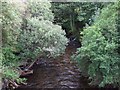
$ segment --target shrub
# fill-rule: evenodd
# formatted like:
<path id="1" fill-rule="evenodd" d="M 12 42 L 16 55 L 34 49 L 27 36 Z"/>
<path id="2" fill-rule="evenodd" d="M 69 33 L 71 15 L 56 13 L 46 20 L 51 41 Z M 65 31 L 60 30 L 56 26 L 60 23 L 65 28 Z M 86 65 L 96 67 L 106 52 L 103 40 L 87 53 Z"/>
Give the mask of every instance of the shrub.
<path id="1" fill-rule="evenodd" d="M 21 55 L 25 58 L 36 58 L 36 56 L 40 56 L 41 55 L 50 57 L 54 57 L 59 55 L 64 52 L 65 48 L 65 47 L 67 44 L 67 38 L 65 37 L 65 33 L 61 28 L 60 26 L 56 25 L 55 25 L 51 22 L 53 17 L 53 14 L 50 9 L 50 2 L 47 1 L 43 2 L 37 0 L 35 1 L 30 0 L 32 1 L 29 1 L 27 5 L 28 5 L 28 9 L 30 16 L 29 16 L 26 18 L 25 19 L 26 22 L 24 22 L 25 27 L 21 34 L 19 38 L 20 46 L 21 44 L 22 51 Z"/>
<path id="2" fill-rule="evenodd" d="M 38 19 L 42 19 L 52 21 L 54 20 L 54 17 L 52 12 L 50 8 L 51 8 L 51 3 L 47 0 L 41 1 L 43 0 L 29 0 L 27 3 L 27 11 L 30 15 L 32 17 L 37 17 Z"/>
<path id="3" fill-rule="evenodd" d="M 2 38 L 3 44 L 7 44 L 11 46 L 16 44 L 18 42 L 16 41 L 18 36 L 20 32 L 20 27 L 22 19 L 21 18 L 21 14 L 20 14 L 18 9 L 15 5 L 15 4 L 12 3 L 8 0 L 2 0 L 4 1 L 0 1 L 2 5 L 1 8 L 2 6 L 2 13 L 0 14 L 1 16 L 0 20 L 2 24 Z"/>
<path id="4" fill-rule="evenodd" d="M 22 19 L 21 18 L 21 14 L 19 12 L 18 6 L 17 8 L 16 5 L 10 2 L 12 1 L 9 0 L 4 0 L 0 1 L 2 9 L 1 8 L 2 12 L 0 15 L 1 16 L 0 20 L 0 24 L 2 24 L 1 33 L 2 31 L 2 40 L 3 42 L 0 48 L 1 48 L 0 56 L 1 58 L 0 57 L 0 62 L 2 62 L 1 65 L 2 63 L 2 67 L 0 67 L 1 70 L 2 68 L 2 74 L 3 74 L 2 78 L 12 79 L 15 80 L 13 79 L 18 79 L 19 75 L 18 74 L 18 70 L 17 72 L 16 68 L 18 64 L 19 63 L 17 63 L 19 59 L 13 52 L 14 51 L 16 51 L 17 41 L 18 36 L 20 32 L 20 27 Z"/>
<path id="5" fill-rule="evenodd" d="M 52 23 L 53 19 L 53 14 L 51 10 L 50 9 L 51 4 L 47 1 L 43 2 L 38 0 L 35 1 L 29 0 L 26 5 L 27 5 L 27 10 L 25 7 L 24 10 L 26 9 L 27 12 L 24 17 L 22 13 L 21 15 L 20 12 L 19 5 L 17 5 L 8 0 L 3 0 L 5 1 L 0 1 L 2 4 L 2 11 L 0 20 L 0 24 L 2 24 L 2 38 L 3 42 L 2 49 L 2 54 L 0 51 L 0 56 L 2 56 L 2 58 L 0 61 L 2 61 L 3 77 L 4 78 L 16 80 L 16 78 L 18 82 L 22 82 L 21 81 L 19 78 L 19 74 L 17 68 L 19 64 L 21 59 L 35 58 L 40 55 L 49 56 L 53 56 L 51 57 L 57 56 L 62 53 L 63 53 L 67 44 L 67 38 L 65 37 L 65 33 L 61 28 L 61 27 Z M 21 27 L 21 24 L 23 24 L 23 27 Z M 21 55 L 16 55 L 16 53 L 19 54 Z"/>
<path id="6" fill-rule="evenodd" d="M 2 50 L 2 55 L 3 53 L 2 58 L 2 64 L 5 66 L 14 66 L 15 64 L 19 59 L 19 57 L 14 54 L 13 53 L 12 48 L 8 47 L 3 47 Z"/>
<path id="7" fill-rule="evenodd" d="M 119 69 L 120 71 L 120 56 L 117 50 L 119 45 L 118 46 L 118 42 L 120 35 L 117 27 L 116 21 L 118 18 L 116 6 L 118 4 L 111 4 L 106 7 L 102 9 L 101 13 L 97 19 L 92 26 L 86 27 L 82 33 L 83 34 L 82 43 L 82 47 L 78 49 L 75 56 L 74 56 L 76 61 L 77 60 L 79 64 L 79 66 L 83 74 L 89 76 L 91 80 L 91 85 L 98 85 L 103 87 L 104 86 L 108 84 L 112 84 L 116 86 L 120 85 L 120 77 L 119 79 L 120 74 Z"/>

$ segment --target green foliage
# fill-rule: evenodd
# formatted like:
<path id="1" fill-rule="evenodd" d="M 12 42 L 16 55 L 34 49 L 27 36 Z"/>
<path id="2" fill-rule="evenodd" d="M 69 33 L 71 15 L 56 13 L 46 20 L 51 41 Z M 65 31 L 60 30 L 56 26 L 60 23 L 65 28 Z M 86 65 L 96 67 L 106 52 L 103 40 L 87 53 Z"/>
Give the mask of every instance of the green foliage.
<path id="1" fill-rule="evenodd" d="M 47 1 L 49 0 L 43 0 L 45 1 L 40 0 L 36 0 L 32 1 L 34 0 L 29 0 L 27 3 L 28 8 L 27 11 L 28 12 L 30 13 L 31 17 L 37 17 L 38 19 L 42 19 L 46 20 L 53 21 L 54 18 L 53 15 L 52 11 L 50 10 L 51 6 L 51 3 Z"/>
<path id="2" fill-rule="evenodd" d="M 120 35 L 120 16 L 119 18 L 120 14 L 120 0 L 118 0 L 117 4 L 116 2 L 116 7 L 118 11 L 117 14 L 118 17 L 116 21 L 117 22 L 116 25 L 117 23 L 116 27 L 118 28 L 118 34 Z M 120 55 L 120 37 L 119 35 L 118 38 L 118 52 Z"/>
<path id="3" fill-rule="evenodd" d="M 20 54 L 26 58 L 35 58 L 37 56 L 44 55 L 42 56 L 54 57 L 59 55 L 64 52 L 65 48 L 65 47 L 67 44 L 67 38 L 65 37 L 65 33 L 61 28 L 59 25 L 55 25 L 51 22 L 53 17 L 53 14 L 51 10 L 50 9 L 50 2 L 46 1 L 47 2 L 42 2 L 37 0 L 36 2 L 34 1 L 28 2 L 28 10 L 31 15 L 29 15 L 31 16 L 26 18 L 25 27 L 21 34 L 19 38 L 19 42 L 21 46 L 22 50 L 23 53 Z"/>
<path id="4" fill-rule="evenodd" d="M 19 78 L 19 73 L 15 70 L 12 69 L 14 68 L 4 67 L 3 70 L 4 73 L 3 74 L 4 77 L 8 79 L 14 79 L 12 80 Z"/>
<path id="5" fill-rule="evenodd" d="M 2 78 L 12 79 L 15 80 L 13 79 L 18 79 L 19 75 L 18 76 L 18 72 L 19 71 L 15 70 L 18 64 L 18 62 L 17 64 L 19 58 L 13 53 L 14 50 L 14 52 L 16 51 L 17 39 L 20 32 L 20 25 L 22 20 L 21 17 L 21 13 L 20 15 L 18 7 L 14 6 L 16 5 L 10 2 L 12 1 L 6 0 L 2 0 L 1 2 L 0 0 L 1 5 L 2 9 L 1 7 L 2 13 L 0 15 L 1 16 L 0 19 L 2 26 L 1 30 L 2 34 L 2 40 L 3 42 L 1 46 L 3 47 L 0 47 L 2 51 L 0 53 L 0 58 L 1 56 L 0 62 L 2 62 L 2 67 L 0 69 L 2 69 L 2 74 L 3 74 Z"/>
<path id="6" fill-rule="evenodd" d="M 84 75 L 88 75 L 90 77 L 91 81 L 90 85 L 91 84 L 94 85 L 98 85 L 102 87 L 106 85 L 107 84 L 112 84 L 116 86 L 120 85 L 120 77 L 119 79 L 120 74 L 119 69 L 120 71 L 120 55 L 118 52 L 118 46 L 119 48 L 118 42 L 120 35 L 118 28 L 116 27 L 117 25 L 116 21 L 118 18 L 118 9 L 116 8 L 116 4 L 111 4 L 106 7 L 102 9 L 100 16 L 97 18 L 92 26 L 86 27 L 82 33 L 83 34 L 82 43 L 82 47 L 78 49 L 75 56 L 74 56 L 76 61 L 77 60 L 82 71 Z"/>
<path id="7" fill-rule="evenodd" d="M 17 68 L 20 63 L 19 59 L 20 60 L 31 58 L 34 59 L 41 55 L 54 57 L 59 55 L 64 52 L 65 48 L 65 47 L 67 44 L 67 38 L 65 37 L 65 33 L 61 28 L 59 25 L 54 25 L 52 22 L 54 18 L 53 15 L 52 11 L 50 10 L 51 4 L 47 0 L 44 2 L 42 2 L 39 0 L 34 1 L 32 0 L 27 1 L 27 7 L 25 16 L 21 17 L 22 16 L 20 13 L 19 5 L 15 5 L 15 3 L 11 3 L 9 0 L 5 1 L 7 0 L 3 1 L 0 1 L 2 4 L 2 12 L 0 22 L 1 20 L 2 28 L 2 36 L 3 40 L 2 53 L 0 53 L 0 55 L 2 58 L 0 61 L 2 60 L 3 79 L 4 78 L 15 80 L 20 83 L 21 82 L 25 80 L 19 78 L 19 74 Z M 15 52 L 20 53 L 20 55 L 16 55 Z M 23 26 L 22 28 L 21 26 L 21 22 Z M 22 21 L 23 18 L 23 23 Z"/>
<path id="8" fill-rule="evenodd" d="M 99 12 L 99 8 L 100 9 L 105 5 L 102 3 L 98 3 L 90 2 L 92 3 L 88 2 L 90 3 L 80 2 L 71 2 L 65 3 L 67 2 L 63 3 L 65 2 L 61 3 L 61 2 L 59 3 L 52 3 L 52 9 L 55 15 L 55 19 L 54 22 L 59 24 L 62 25 L 63 28 L 65 28 L 68 35 L 71 34 L 73 35 L 79 39 L 80 35 L 78 32 L 81 32 L 86 23 L 89 24 L 91 24 L 93 22 L 94 18 L 97 13 L 95 12 Z"/>
<path id="9" fill-rule="evenodd" d="M 22 15 L 20 10 L 21 9 L 18 4 L 17 6 L 16 4 L 11 2 L 8 0 L 3 0 L 5 1 L 0 1 L 2 4 L 2 12 L 0 15 L 1 16 L 0 20 L 0 24 L 2 24 L 2 38 L 3 40 L 2 53 L 0 53 L 1 58 L 0 61 L 2 61 L 3 77 L 4 78 L 15 80 L 20 83 L 20 82 L 24 81 L 24 79 L 20 79 L 19 76 L 19 74 L 17 68 L 20 63 L 20 60 L 22 60 L 30 58 L 34 59 L 41 55 L 53 57 L 60 55 L 62 53 L 64 53 L 65 48 L 67 44 L 67 38 L 65 37 L 65 33 L 61 28 L 59 25 L 54 25 L 52 22 L 54 18 L 52 11 L 50 10 L 51 4 L 47 0 L 43 2 L 39 0 L 31 0 L 27 1 L 26 6 L 28 7 L 24 8 L 26 11 L 25 16 Z M 16 53 L 19 53 L 19 55 L 16 55 Z M 21 28 L 21 24 L 23 25 Z"/>
<path id="10" fill-rule="evenodd" d="M 19 78 L 19 74 L 17 70 L 15 68 L 6 66 L 7 67 L 3 67 L 2 70 L 3 73 L 4 71 L 3 76 L 3 77 L 9 80 L 15 80 L 18 84 L 21 83 L 25 82 L 27 80 L 24 78 Z"/>
<path id="11" fill-rule="evenodd" d="M 2 69 L 2 78 L 8 78 L 6 79 L 16 80 L 21 78 L 19 78 L 19 74 L 18 70 L 15 69 L 19 66 L 18 60 L 19 62 L 19 57 L 14 54 L 13 53 L 12 48 L 10 47 L 3 47 L 2 49 L 2 53 L 0 53 L 1 58 L 0 61 L 1 63 L 2 61 L 2 67 L 0 69 Z"/>
<path id="12" fill-rule="evenodd" d="M 20 29 L 20 25 L 21 21 L 20 14 L 18 11 L 18 8 L 8 0 L 2 0 L 4 1 L 0 1 L 0 3 L 3 5 L 1 7 L 3 8 L 1 9 L 2 11 L 0 20 L 2 24 L 2 35 L 3 39 L 2 37 L 3 44 L 8 44 L 12 46 L 12 45 L 18 43 L 16 42 L 17 38 L 18 34 L 19 36 Z"/>
<path id="13" fill-rule="evenodd" d="M 2 55 L 3 59 L 2 57 L 2 64 L 6 66 L 14 66 L 15 62 L 18 61 L 19 58 L 14 54 L 13 53 L 11 48 L 9 47 L 3 47 L 2 50 L 3 57 Z"/>

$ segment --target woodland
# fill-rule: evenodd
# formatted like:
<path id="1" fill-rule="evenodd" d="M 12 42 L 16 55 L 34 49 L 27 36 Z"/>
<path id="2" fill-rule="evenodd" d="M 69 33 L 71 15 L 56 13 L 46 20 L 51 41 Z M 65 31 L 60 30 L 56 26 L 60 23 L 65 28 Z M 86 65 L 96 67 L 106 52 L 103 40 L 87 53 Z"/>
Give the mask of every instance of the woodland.
<path id="1" fill-rule="evenodd" d="M 78 77 L 77 78 L 77 84 L 82 84 L 85 89 L 86 88 L 98 88 L 120 88 L 120 1 L 114 2 L 54 2 L 47 0 L 41 1 L 43 0 L 24 0 L 26 1 L 18 0 L 19 4 L 16 0 L 0 0 L 1 9 L 0 18 L 1 34 L 2 40 L 1 38 L 0 64 L 0 69 L 3 71 L 0 74 L 2 77 L 2 86 L 3 90 L 12 90 L 16 89 L 20 87 L 27 87 L 27 89 L 25 90 L 29 90 L 28 86 L 31 87 L 28 83 L 32 83 L 37 81 L 43 83 L 48 79 L 44 79 L 44 71 L 49 73 L 49 77 L 53 77 L 52 78 L 51 82 L 57 82 L 53 79 L 57 76 L 55 70 L 59 73 L 65 71 L 63 72 L 77 73 Z M 69 81 L 77 74 L 73 74 L 71 78 L 65 74 L 67 79 L 70 83 L 66 82 L 59 85 L 59 84 L 55 87 L 54 83 L 50 84 L 52 88 L 81 88 L 83 86 L 78 85 L 77 87 L 75 83 Z M 34 85 L 34 88 L 40 87 L 43 88 L 51 88 L 46 85 L 46 87 L 41 87 L 39 83 L 39 85 Z M 59 68 L 50 71 L 51 67 L 55 67 L 55 65 Z M 35 71 L 33 67 L 38 66 L 39 69 Z M 52 65 L 45 69 L 51 61 Z M 79 72 L 75 71 L 73 67 L 77 68 Z M 84 79 L 85 85 L 80 80 Z M 39 76 L 34 75 L 35 73 L 39 73 Z M 73 72 L 70 72 L 71 68 L 73 68 Z M 64 69 L 68 66 L 67 71 Z M 56 63 L 61 63 L 57 65 Z M 63 69 L 60 71 L 61 67 Z"/>

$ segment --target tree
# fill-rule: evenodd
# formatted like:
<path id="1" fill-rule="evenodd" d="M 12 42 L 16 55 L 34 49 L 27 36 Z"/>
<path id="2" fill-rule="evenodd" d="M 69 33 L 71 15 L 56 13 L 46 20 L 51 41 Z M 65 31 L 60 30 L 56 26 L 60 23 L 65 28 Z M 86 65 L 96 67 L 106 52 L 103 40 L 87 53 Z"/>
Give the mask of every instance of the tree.
<path id="1" fill-rule="evenodd" d="M 17 69 L 16 69 L 19 64 L 17 62 L 19 61 L 19 57 L 14 54 L 14 52 L 16 52 L 17 47 L 16 47 L 18 44 L 17 39 L 21 30 L 20 28 L 21 26 L 22 18 L 21 20 L 21 15 L 19 11 L 19 7 L 17 7 L 14 3 L 10 3 L 12 2 L 8 0 L 4 0 L 0 1 L 0 2 L 2 6 L 2 10 L 1 8 L 2 11 L 0 20 L 0 24 L 2 24 L 1 33 L 2 31 L 2 45 L 1 49 L 2 47 L 2 52 L 0 52 L 1 59 L 0 60 L 2 63 L 2 72 L 3 76 L 2 74 L 3 77 L 1 78 L 5 78 L 15 80 L 15 79 L 20 80 L 19 77 L 19 73 Z"/>
<path id="2" fill-rule="evenodd" d="M 42 55 L 46 57 L 55 57 L 63 53 L 66 47 L 68 41 L 66 37 L 65 36 L 65 32 L 61 28 L 59 25 L 56 25 L 52 23 L 53 19 L 54 19 L 52 11 L 50 9 L 51 5 L 49 1 L 47 0 L 44 2 L 43 2 L 39 0 L 30 0 L 25 3 L 27 3 L 26 6 L 22 12 L 22 14 L 20 14 L 20 9 L 19 5 L 17 5 L 8 0 L 3 0 L 5 1 L 0 1 L 2 4 L 2 13 L 0 14 L 2 17 L 0 20 L 1 21 L 0 24 L 2 24 L 2 37 L 3 39 L 2 52 L 0 52 L 0 56 L 2 56 L 2 60 L 3 78 L 10 80 L 17 80 L 18 82 L 22 82 L 24 79 L 21 80 L 19 77 L 19 70 L 16 68 L 21 64 L 21 60 L 22 61 L 29 59 L 35 60 L 38 56 L 42 56 Z M 23 15 L 25 12 L 25 16 Z"/>
<path id="3" fill-rule="evenodd" d="M 29 0 L 27 3 L 27 15 L 29 16 L 25 16 L 24 20 L 24 22 L 25 20 L 23 29 L 19 38 L 19 42 L 21 49 L 21 53 L 22 57 L 29 58 L 37 58 L 35 57 L 40 56 L 55 57 L 65 52 L 63 51 L 65 50 L 68 40 L 67 42 L 67 38 L 65 36 L 65 31 L 58 25 L 53 24 L 52 22 L 54 18 L 53 15 L 52 11 L 50 9 L 51 5 L 49 1 L 47 1 L 47 0 L 43 2 L 39 0 Z"/>
<path id="4" fill-rule="evenodd" d="M 101 10 L 101 14 L 97 17 L 93 25 L 85 28 L 82 33 L 83 34 L 82 41 L 82 47 L 78 49 L 75 56 L 75 60 L 77 60 L 79 64 L 80 68 L 81 69 L 83 74 L 89 76 L 90 80 L 91 78 L 91 82 L 90 84 L 94 85 L 98 85 L 103 87 L 104 86 L 108 84 L 112 84 L 115 86 L 116 86 L 120 85 L 120 77 L 119 79 L 120 74 L 119 69 L 120 71 L 120 55 L 118 51 L 119 43 L 118 43 L 120 35 L 119 30 L 116 26 L 117 26 L 116 19 L 118 22 L 118 13 L 119 9 L 118 8 L 118 4 L 114 3 L 116 4 L 110 4 L 106 7 Z"/>
<path id="5" fill-rule="evenodd" d="M 80 33 L 77 32 L 81 32 L 83 28 L 87 23 L 88 25 L 92 24 L 92 23 L 95 18 L 94 18 L 97 13 L 95 12 L 99 12 L 99 8 L 100 9 L 105 5 L 107 4 L 99 3 L 90 2 L 92 3 L 78 2 L 64 2 L 60 3 L 62 2 L 57 3 L 59 2 L 56 3 L 52 2 L 52 9 L 55 15 L 55 18 L 54 23 L 57 23 L 61 25 L 66 31 L 68 37 L 71 36 L 73 36 L 77 38 L 78 41 L 80 37 Z"/>

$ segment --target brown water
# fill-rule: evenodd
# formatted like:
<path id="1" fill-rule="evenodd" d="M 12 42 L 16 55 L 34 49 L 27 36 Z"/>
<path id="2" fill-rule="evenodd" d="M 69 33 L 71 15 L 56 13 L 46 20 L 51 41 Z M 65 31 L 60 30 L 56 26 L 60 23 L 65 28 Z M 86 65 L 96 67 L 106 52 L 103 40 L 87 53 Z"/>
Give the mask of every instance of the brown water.
<path id="1" fill-rule="evenodd" d="M 39 58 L 39 59 L 36 65 L 35 64 L 33 69 L 34 71 L 33 75 L 30 75 L 28 78 L 27 84 L 28 83 L 26 86 L 22 86 L 22 87 L 18 89 L 21 90 L 24 88 L 27 88 L 24 90 L 34 89 L 32 90 L 39 88 L 43 89 L 48 88 L 67 88 L 71 89 L 69 88 L 74 88 L 76 89 L 89 87 L 81 76 L 80 73 L 80 71 L 76 65 L 76 63 L 71 60 L 71 55 L 76 52 L 76 47 L 72 45 L 68 45 L 66 49 L 65 54 L 60 56 L 55 59 Z"/>

